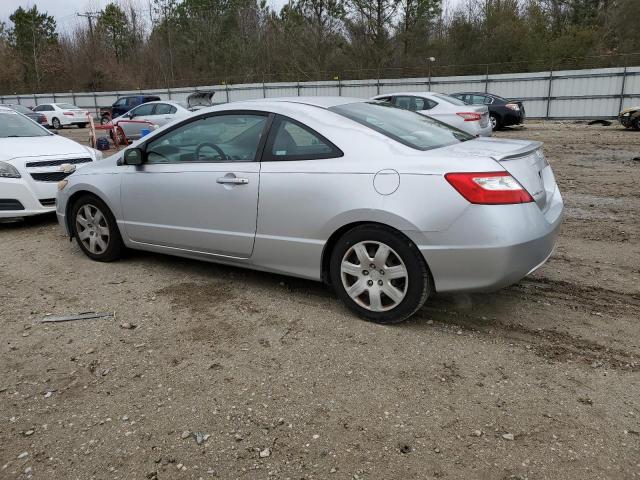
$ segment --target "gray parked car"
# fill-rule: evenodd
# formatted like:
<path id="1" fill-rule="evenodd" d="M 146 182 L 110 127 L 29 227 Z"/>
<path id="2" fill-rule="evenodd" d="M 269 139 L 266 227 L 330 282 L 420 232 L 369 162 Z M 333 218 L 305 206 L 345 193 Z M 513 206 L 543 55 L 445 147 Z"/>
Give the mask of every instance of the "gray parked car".
<path id="1" fill-rule="evenodd" d="M 76 238 L 85 254 L 99 262 L 119 259 L 124 247 L 165 253 L 330 282 L 342 300 L 364 318 L 378 322 L 396 322 L 413 315 L 434 292 L 492 290 L 512 284 L 542 265 L 552 252 L 562 215 L 563 201 L 539 142 L 477 138 L 422 115 L 379 103 L 346 98 L 298 98 L 231 103 L 201 110 L 180 121 L 157 130 L 116 155 L 77 171 L 58 186 L 57 216 L 66 233 Z"/>

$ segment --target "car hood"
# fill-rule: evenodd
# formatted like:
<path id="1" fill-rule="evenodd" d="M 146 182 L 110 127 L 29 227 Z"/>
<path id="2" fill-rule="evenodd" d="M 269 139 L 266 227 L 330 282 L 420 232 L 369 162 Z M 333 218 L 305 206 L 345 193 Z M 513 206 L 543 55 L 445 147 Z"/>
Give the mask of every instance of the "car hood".
<path id="1" fill-rule="evenodd" d="M 69 155 L 75 155 L 92 156 L 87 148 L 72 140 L 56 135 L 46 135 L 48 136 L 36 137 L 12 138 L 0 138 L 0 161 L 6 162 L 21 158 L 46 157 L 59 157 Z"/>
<path id="2" fill-rule="evenodd" d="M 620 115 L 634 111 L 640 110 L 640 106 L 636 106 L 634 107 L 630 107 L 625 109 L 620 112 Z"/>

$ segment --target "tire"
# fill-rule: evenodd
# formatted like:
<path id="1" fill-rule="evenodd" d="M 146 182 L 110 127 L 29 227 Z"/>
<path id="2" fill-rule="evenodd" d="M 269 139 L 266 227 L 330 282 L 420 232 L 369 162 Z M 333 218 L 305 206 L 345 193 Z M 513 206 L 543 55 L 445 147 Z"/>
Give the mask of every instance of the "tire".
<path id="1" fill-rule="evenodd" d="M 121 236 L 114 216 L 104 202 L 95 196 L 91 195 L 83 195 L 73 205 L 71 209 L 71 227 L 75 238 L 83 252 L 90 258 L 97 261 L 106 262 L 113 261 L 121 257 L 124 248 Z M 87 237 L 83 238 L 86 231 Z"/>
<path id="2" fill-rule="evenodd" d="M 382 225 L 368 224 L 353 228 L 347 232 L 338 240 L 331 253 L 330 264 L 330 279 L 338 296 L 348 308 L 366 320 L 383 324 L 399 323 L 413 315 L 434 291 L 431 275 L 424 259 L 415 245 L 408 239 L 396 231 Z M 387 254 L 381 253 L 380 258 L 376 258 L 384 246 L 388 249 Z M 363 269 L 363 255 L 367 255 Z"/>
<path id="3" fill-rule="evenodd" d="M 491 113 L 490 117 L 490 121 L 492 126 L 492 130 L 494 131 L 499 130 L 502 128 L 502 123 L 500 119 L 497 115 Z"/>
<path id="4" fill-rule="evenodd" d="M 100 121 L 101 125 L 105 125 L 109 123 L 111 120 L 111 118 L 107 116 L 103 116 Z"/>
<path id="5" fill-rule="evenodd" d="M 639 131 L 640 129 L 640 116 L 636 116 L 638 117 L 632 118 L 630 124 L 631 126 L 634 130 Z"/>
<path id="6" fill-rule="evenodd" d="M 78 124 L 77 124 L 79 129 L 83 129 L 86 128 L 87 124 L 88 123 L 80 123 Z"/>
<path id="7" fill-rule="evenodd" d="M 61 124 L 59 119 L 57 118 L 53 118 L 51 123 L 53 128 L 57 130 L 59 130 L 62 128 L 62 124 Z"/>

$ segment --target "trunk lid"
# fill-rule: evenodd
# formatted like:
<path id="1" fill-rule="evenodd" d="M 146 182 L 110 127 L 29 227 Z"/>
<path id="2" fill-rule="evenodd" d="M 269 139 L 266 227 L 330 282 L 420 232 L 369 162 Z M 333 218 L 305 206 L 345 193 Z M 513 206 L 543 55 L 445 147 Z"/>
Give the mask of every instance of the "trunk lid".
<path id="1" fill-rule="evenodd" d="M 187 98 L 187 105 L 189 110 L 194 111 L 199 109 L 208 107 L 212 106 L 212 99 L 215 94 L 215 91 L 199 91 L 189 95 Z"/>
<path id="2" fill-rule="evenodd" d="M 497 162 L 525 188 L 533 198 L 535 202 L 542 211 L 546 212 L 549 206 L 548 202 L 552 197 L 557 187 L 552 170 L 541 149 L 543 143 L 535 141 L 510 140 L 486 138 L 479 138 L 474 140 L 457 145 L 450 150 L 458 155 L 489 157 Z"/>
<path id="3" fill-rule="evenodd" d="M 481 114 L 480 126 L 484 128 L 489 124 L 489 114 L 488 107 L 483 105 L 469 105 L 465 107 L 465 111 L 473 112 Z"/>

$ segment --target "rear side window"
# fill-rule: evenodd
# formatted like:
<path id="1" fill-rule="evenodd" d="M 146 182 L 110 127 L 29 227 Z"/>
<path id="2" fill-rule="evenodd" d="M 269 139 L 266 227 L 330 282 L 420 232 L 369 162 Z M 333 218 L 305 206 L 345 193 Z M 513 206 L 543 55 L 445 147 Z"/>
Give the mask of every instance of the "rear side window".
<path id="1" fill-rule="evenodd" d="M 273 124 L 266 148 L 264 161 L 283 161 L 306 160 L 324 159 L 335 158 L 343 156 L 343 152 L 324 137 L 301 123 L 289 118 L 281 116 L 277 116 Z"/>
<path id="2" fill-rule="evenodd" d="M 141 116 L 152 115 L 154 110 L 155 104 L 144 104 L 134 109 L 131 113 L 135 116 Z"/>
<path id="3" fill-rule="evenodd" d="M 160 103 L 162 104 L 156 104 L 155 115 L 164 115 L 176 113 L 176 108 L 169 104 Z"/>
<path id="4" fill-rule="evenodd" d="M 454 105 L 460 106 L 465 105 L 465 102 L 457 98 L 448 95 L 440 94 L 436 94 L 432 94 L 439 99 Z"/>

